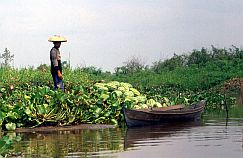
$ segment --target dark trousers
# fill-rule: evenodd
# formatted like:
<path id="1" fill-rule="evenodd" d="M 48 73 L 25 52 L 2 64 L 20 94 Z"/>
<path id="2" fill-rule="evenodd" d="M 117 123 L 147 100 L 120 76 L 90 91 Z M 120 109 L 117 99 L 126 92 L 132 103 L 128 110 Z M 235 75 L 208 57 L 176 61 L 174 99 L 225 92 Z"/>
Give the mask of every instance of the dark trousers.
<path id="1" fill-rule="evenodd" d="M 59 88 L 62 90 L 64 90 L 63 82 L 62 81 L 58 76 L 57 74 L 53 73 L 52 74 L 52 75 L 54 83 L 54 90 L 58 89 Z"/>

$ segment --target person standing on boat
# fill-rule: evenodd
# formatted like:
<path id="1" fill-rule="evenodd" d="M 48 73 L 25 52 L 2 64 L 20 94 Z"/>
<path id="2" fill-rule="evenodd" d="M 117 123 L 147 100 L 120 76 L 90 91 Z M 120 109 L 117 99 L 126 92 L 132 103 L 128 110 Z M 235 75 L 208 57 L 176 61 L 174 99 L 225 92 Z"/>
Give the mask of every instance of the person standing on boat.
<path id="1" fill-rule="evenodd" d="M 59 49 L 61 45 L 61 42 L 67 42 L 67 40 L 63 37 L 55 35 L 55 36 L 50 37 L 48 40 L 49 42 L 53 42 L 54 46 L 50 51 L 51 70 L 51 72 L 54 84 L 54 90 L 58 89 L 58 88 L 64 91 L 63 79 L 62 72 L 62 68 L 61 57 Z"/>

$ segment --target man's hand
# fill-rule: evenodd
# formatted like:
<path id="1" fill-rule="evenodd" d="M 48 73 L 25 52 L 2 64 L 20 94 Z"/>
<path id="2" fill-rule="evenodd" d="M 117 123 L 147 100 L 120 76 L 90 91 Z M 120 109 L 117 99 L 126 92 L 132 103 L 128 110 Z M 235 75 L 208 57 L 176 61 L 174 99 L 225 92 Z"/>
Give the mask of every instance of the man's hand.
<path id="1" fill-rule="evenodd" d="M 63 78 L 61 73 L 59 69 L 57 72 L 58 77 L 62 80 Z"/>

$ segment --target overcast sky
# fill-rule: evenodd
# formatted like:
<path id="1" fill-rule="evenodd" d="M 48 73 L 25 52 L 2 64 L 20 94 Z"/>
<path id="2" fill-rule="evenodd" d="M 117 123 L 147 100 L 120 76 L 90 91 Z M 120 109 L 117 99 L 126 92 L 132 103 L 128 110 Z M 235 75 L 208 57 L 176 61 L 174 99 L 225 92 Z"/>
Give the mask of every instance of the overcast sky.
<path id="1" fill-rule="evenodd" d="M 174 53 L 179 54 L 186 53 L 195 49 L 208 48 L 212 45 L 222 48 L 223 47 L 229 48 L 232 44 L 238 47 L 242 47 L 243 43 L 243 0 L 0 0 L 0 54 L 7 48 L 15 55 L 14 62 L 15 67 L 37 66 L 41 64 L 50 64 L 49 57 L 49 52 L 53 44 L 47 41 L 49 36 L 56 35 L 60 35 L 64 36 L 68 39 L 68 43 L 63 43 L 60 49 L 63 61 L 69 59 L 69 53 L 72 67 L 80 66 L 95 66 L 104 70 L 112 70 L 118 66 L 122 66 L 124 62 L 134 56 L 140 58 L 145 64 L 149 64 L 160 59 L 165 59 L 171 57 Z"/>

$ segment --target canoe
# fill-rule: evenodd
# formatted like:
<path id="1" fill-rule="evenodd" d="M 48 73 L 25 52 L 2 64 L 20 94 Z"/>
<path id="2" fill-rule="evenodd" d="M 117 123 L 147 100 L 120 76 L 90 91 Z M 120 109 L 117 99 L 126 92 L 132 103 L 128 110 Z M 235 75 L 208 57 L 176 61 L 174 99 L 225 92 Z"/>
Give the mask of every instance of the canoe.
<path id="1" fill-rule="evenodd" d="M 127 127 L 142 126 L 150 125 L 155 124 L 166 124 L 174 122 L 184 122 L 189 121 L 200 120 L 201 116 L 202 113 L 206 104 L 206 100 L 202 100 L 197 103 L 192 104 L 189 106 L 176 105 L 174 108 L 174 106 L 162 108 L 142 109 L 134 110 L 123 108 L 123 112 L 125 119 L 125 120 Z"/>

